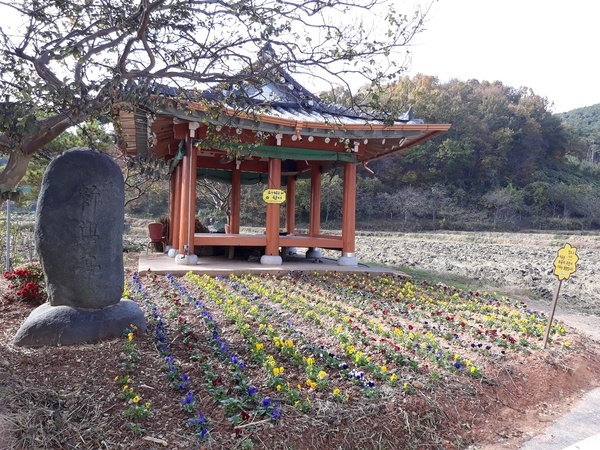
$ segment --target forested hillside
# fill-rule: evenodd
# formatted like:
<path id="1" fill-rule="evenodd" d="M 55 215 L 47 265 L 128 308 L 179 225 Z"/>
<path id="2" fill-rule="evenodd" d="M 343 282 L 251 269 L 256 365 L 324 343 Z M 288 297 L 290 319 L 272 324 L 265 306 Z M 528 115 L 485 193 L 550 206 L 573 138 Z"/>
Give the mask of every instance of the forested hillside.
<path id="1" fill-rule="evenodd" d="M 582 108 L 565 114 L 552 114 L 548 101 L 525 88 L 515 89 L 498 82 L 453 80 L 443 83 L 433 76 L 418 75 L 412 78 L 405 77 L 382 93 L 389 111 L 405 111 L 412 105 L 416 117 L 428 123 L 451 123 L 452 127 L 448 133 L 404 153 L 376 161 L 359 170 L 357 218 L 359 228 L 407 230 L 424 229 L 572 229 L 592 229 L 600 227 L 600 167 L 589 159 L 590 149 L 599 142 L 599 111 L 597 107 Z M 341 219 L 341 166 L 323 177 L 322 214 L 323 227 L 337 228 Z M 225 220 L 227 208 L 223 201 L 228 192 L 226 187 L 199 186 L 199 220 Z M 265 206 L 260 200 L 261 186 L 247 189 L 243 221 L 249 224 L 261 224 Z M 169 195 L 157 189 L 153 198 L 130 206 L 134 212 L 158 216 Z M 308 217 L 309 195 L 307 182 L 300 182 L 297 195 L 299 224 Z"/>
<path id="2" fill-rule="evenodd" d="M 585 140 L 587 145 L 587 156 L 588 161 L 600 162 L 600 104 L 575 109 L 571 111 L 559 114 L 558 115 L 572 130 Z"/>

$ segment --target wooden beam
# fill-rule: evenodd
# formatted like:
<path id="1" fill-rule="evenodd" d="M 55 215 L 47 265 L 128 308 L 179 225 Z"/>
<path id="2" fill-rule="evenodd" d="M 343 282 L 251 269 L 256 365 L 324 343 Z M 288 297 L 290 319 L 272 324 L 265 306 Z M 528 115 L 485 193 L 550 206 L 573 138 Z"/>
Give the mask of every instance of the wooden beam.
<path id="1" fill-rule="evenodd" d="M 343 256 L 349 256 L 354 257 L 355 249 L 355 227 L 356 205 L 356 179 L 357 175 L 356 164 L 350 163 L 344 163 L 343 196 L 342 227 L 342 248 Z"/>
<path id="2" fill-rule="evenodd" d="M 266 208 L 266 245 L 265 254 L 271 256 L 279 256 L 279 239 L 280 217 L 280 204 L 276 203 L 267 203 Z M 269 158 L 268 189 L 280 189 L 281 185 L 281 160 L 276 158 Z"/>
<path id="3" fill-rule="evenodd" d="M 296 180 L 295 176 L 287 176 L 286 193 L 286 232 L 292 235 L 295 231 L 295 208 L 296 186 Z"/>
<path id="4" fill-rule="evenodd" d="M 234 167 L 232 173 L 232 189 L 231 194 L 230 217 L 229 221 L 230 229 L 232 234 L 239 234 L 240 228 L 241 204 L 241 171 L 239 167 Z"/>
<path id="5" fill-rule="evenodd" d="M 194 254 L 194 238 L 196 218 L 196 201 L 197 195 L 196 191 L 197 181 L 197 149 L 192 144 L 192 139 L 186 139 L 186 154 L 189 150 L 190 155 L 189 168 L 184 166 L 184 170 L 189 170 L 190 173 L 189 178 L 189 188 L 188 206 L 187 210 L 188 218 L 187 243 L 189 246 L 189 254 Z"/>
<path id="6" fill-rule="evenodd" d="M 173 185 L 173 212 L 171 216 L 171 244 L 174 249 L 179 249 L 180 237 L 179 230 L 180 232 L 181 208 L 182 186 L 182 175 L 181 164 L 178 164 L 175 169 L 172 175 Z"/>
<path id="7" fill-rule="evenodd" d="M 190 204 L 192 195 L 191 190 L 192 168 L 195 151 L 191 146 L 191 142 L 188 136 L 186 140 L 185 153 L 180 165 L 182 173 L 181 182 L 181 197 L 180 208 L 179 247 L 178 249 L 179 253 L 185 253 L 185 246 L 189 246 L 193 243 L 190 237 L 190 225 L 193 237 L 194 222 L 190 223 Z M 188 247 L 189 251 L 193 251 L 193 248 Z M 195 172 L 194 175 L 194 181 L 195 179 Z"/>
<path id="8" fill-rule="evenodd" d="M 315 163 L 311 163 L 311 176 L 310 199 L 309 236 L 315 236 L 319 235 L 320 231 L 321 186 L 321 179 L 322 177 L 320 164 Z"/>

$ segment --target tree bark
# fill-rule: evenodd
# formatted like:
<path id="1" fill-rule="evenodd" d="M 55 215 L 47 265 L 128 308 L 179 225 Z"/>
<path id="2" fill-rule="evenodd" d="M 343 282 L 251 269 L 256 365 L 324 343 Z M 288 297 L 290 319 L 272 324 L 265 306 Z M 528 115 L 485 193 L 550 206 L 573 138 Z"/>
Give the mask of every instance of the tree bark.
<path id="1" fill-rule="evenodd" d="M 6 166 L 0 175 L 0 186 L 11 189 L 12 190 L 20 181 L 24 177 L 31 159 L 31 155 L 27 155 L 20 151 L 16 150 L 11 152 Z"/>
<path id="2" fill-rule="evenodd" d="M 25 174 L 32 156 L 69 128 L 79 123 L 83 122 L 87 117 L 83 114 L 69 111 L 64 113 L 38 121 L 36 130 L 25 136 L 22 140 L 20 148 L 13 148 L 10 152 L 9 160 L 6 166 L 0 175 L 0 187 L 11 190 L 18 184 Z M 10 144 L 5 135 L 0 135 L 0 147 L 9 147 Z"/>

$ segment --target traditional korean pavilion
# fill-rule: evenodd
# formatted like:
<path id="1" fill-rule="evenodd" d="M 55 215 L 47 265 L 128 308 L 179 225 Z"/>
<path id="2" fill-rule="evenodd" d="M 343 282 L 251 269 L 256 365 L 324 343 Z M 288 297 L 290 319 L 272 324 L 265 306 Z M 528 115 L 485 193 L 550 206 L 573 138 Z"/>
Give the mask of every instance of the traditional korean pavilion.
<path id="1" fill-rule="evenodd" d="M 161 99 L 161 106 L 151 111 L 142 107 L 122 109 L 119 114 L 123 137 L 122 150 L 129 155 L 152 155 L 169 163 L 171 177 L 170 224 L 167 237 L 169 244 L 181 254 L 192 253 L 195 246 L 256 247 L 261 249 L 261 264 L 280 264 L 287 248 L 306 248 L 308 258 L 320 249 L 340 250 L 339 265 L 357 265 L 355 250 L 355 215 L 357 166 L 419 145 L 448 130 L 450 124 L 428 124 L 413 118 L 411 109 L 402 117 L 392 120 L 358 114 L 346 108 L 325 103 L 298 83 L 282 69 L 276 67 L 260 84 L 243 82 L 219 91 L 213 90 L 196 94 L 162 86 L 155 87 L 154 94 Z M 227 233 L 195 233 L 196 182 L 201 177 L 232 184 L 230 216 Z M 342 235 L 323 234 L 321 230 L 321 178 L 326 171 L 343 166 Z M 266 215 L 263 234 L 240 234 L 241 185 L 259 182 L 267 184 L 264 195 Z M 310 216 L 308 234 L 296 233 L 295 218 L 296 183 L 299 177 L 310 178 Z M 281 208 L 285 208 L 285 227 L 281 230 Z M 216 104 L 228 104 L 232 106 L 214 108 Z"/>

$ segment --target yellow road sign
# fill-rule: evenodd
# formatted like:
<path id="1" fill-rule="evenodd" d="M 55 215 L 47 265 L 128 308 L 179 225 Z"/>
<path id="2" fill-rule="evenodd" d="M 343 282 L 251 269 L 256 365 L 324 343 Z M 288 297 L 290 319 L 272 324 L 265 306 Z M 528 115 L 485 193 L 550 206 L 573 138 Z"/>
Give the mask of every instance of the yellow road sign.
<path id="1" fill-rule="evenodd" d="M 286 201 L 286 194 L 284 191 L 276 189 L 268 189 L 263 192 L 263 200 L 267 203 L 276 203 L 280 204 Z"/>
<path id="2" fill-rule="evenodd" d="M 568 279 L 572 273 L 576 272 L 576 264 L 579 258 L 576 253 L 577 249 L 569 244 L 567 243 L 564 247 L 559 250 L 556 258 L 554 261 L 554 266 L 555 268 L 554 273 L 558 278 L 560 280 Z"/>

